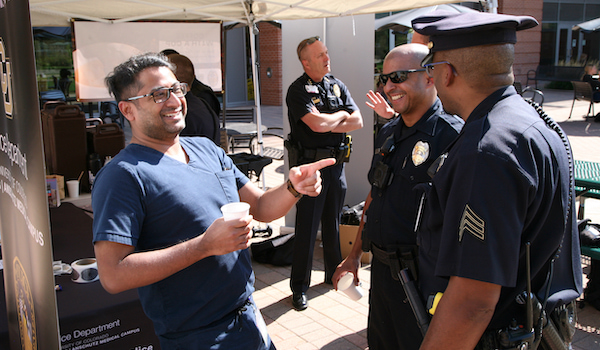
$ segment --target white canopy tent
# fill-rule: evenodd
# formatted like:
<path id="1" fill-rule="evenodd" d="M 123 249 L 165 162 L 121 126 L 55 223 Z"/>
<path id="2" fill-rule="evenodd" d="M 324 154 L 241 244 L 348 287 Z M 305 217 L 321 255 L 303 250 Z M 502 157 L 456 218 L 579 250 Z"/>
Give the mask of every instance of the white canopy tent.
<path id="1" fill-rule="evenodd" d="M 260 21 L 304 19 L 346 16 L 405 10 L 429 6 L 457 2 L 453 0 L 332 0 L 328 1 L 316 0 L 268 0 L 262 1 L 244 0 L 92 0 L 29 0 L 32 26 L 69 26 L 72 19 L 80 19 L 106 23 L 114 23 L 147 20 L 180 21 L 205 21 L 212 20 L 242 23 L 252 28 L 254 35 L 250 35 L 252 67 L 254 94 L 258 128 L 258 140 L 262 154 L 262 140 L 260 103 L 255 42 L 258 31 L 256 23 Z M 486 0 L 491 12 L 497 2 L 496 0 Z"/>
<path id="2" fill-rule="evenodd" d="M 259 21 L 272 20 L 287 20 L 345 16 L 405 10 L 441 4 L 457 2 L 456 0 L 333 0 L 329 1 L 315 0 L 279 0 L 273 1 L 231 0 L 103 0 L 30 0 L 30 8 L 33 26 L 68 26 L 70 18 L 76 18 L 108 23 L 144 20 L 221 20 L 225 22 L 239 22 L 251 25 Z"/>
<path id="3" fill-rule="evenodd" d="M 593 32 L 599 30 L 600 30 L 600 18 L 597 18 L 592 20 L 577 24 L 577 25 L 572 27 L 572 30 L 581 30 L 581 31 L 586 33 Z"/>

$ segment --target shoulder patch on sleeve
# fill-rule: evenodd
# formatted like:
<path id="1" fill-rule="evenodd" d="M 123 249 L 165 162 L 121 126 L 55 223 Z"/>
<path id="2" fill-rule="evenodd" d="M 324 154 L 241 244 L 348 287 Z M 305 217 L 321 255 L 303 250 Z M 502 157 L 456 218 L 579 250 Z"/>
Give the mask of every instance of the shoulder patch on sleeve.
<path id="1" fill-rule="evenodd" d="M 485 241 L 485 221 L 480 217 L 472 210 L 468 204 L 465 207 L 460 223 L 459 228 L 458 241 L 461 242 L 464 235 L 466 233 L 470 234 L 481 241 Z"/>

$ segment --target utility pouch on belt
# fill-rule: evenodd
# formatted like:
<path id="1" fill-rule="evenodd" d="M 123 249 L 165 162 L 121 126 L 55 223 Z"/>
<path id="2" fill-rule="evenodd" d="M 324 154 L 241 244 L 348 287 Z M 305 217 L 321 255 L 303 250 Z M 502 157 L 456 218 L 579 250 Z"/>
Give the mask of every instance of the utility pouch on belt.
<path id="1" fill-rule="evenodd" d="M 374 244 L 371 244 L 371 251 L 375 259 L 386 265 L 390 266 L 392 277 L 395 280 L 399 280 L 398 276 L 402 269 L 408 269 L 415 280 L 418 275 L 417 261 L 418 257 L 418 247 L 415 245 L 400 245 L 394 246 L 394 249 L 382 249 Z"/>
<path id="2" fill-rule="evenodd" d="M 301 152 L 301 146 L 291 138 L 291 134 L 288 134 L 288 139 L 284 140 L 284 145 L 288 152 L 288 156 L 289 166 L 290 168 L 299 165 L 299 163 Z"/>
<path id="3" fill-rule="evenodd" d="M 343 156 L 342 161 L 347 162 L 349 162 L 351 151 L 352 153 L 352 139 L 351 135 L 346 135 L 343 143 L 341 146 L 340 152 Z"/>

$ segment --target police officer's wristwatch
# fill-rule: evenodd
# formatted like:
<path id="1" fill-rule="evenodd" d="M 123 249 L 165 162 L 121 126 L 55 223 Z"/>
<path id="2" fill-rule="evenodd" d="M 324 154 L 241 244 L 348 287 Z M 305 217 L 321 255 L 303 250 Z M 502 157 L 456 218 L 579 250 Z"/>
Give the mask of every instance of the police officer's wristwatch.
<path id="1" fill-rule="evenodd" d="M 287 188 L 288 190 L 294 197 L 299 198 L 303 196 L 303 195 L 296 190 L 293 185 L 290 179 L 288 179 L 287 182 Z"/>

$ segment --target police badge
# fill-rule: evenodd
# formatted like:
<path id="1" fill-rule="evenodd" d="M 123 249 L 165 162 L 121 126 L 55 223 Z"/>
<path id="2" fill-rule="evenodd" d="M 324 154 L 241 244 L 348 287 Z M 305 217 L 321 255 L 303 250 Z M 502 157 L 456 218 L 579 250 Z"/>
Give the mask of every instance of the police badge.
<path id="1" fill-rule="evenodd" d="M 333 91 L 335 95 L 335 96 L 339 98 L 341 96 L 341 92 L 339 87 L 338 84 L 334 84 L 333 87 Z"/>
<path id="2" fill-rule="evenodd" d="M 423 163 L 427 160 L 429 155 L 430 147 L 428 143 L 423 141 L 418 141 L 415 145 L 412 152 L 412 159 L 414 166 L 418 166 Z"/>

